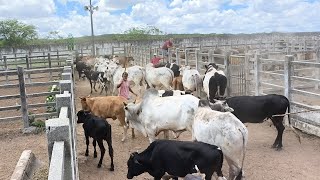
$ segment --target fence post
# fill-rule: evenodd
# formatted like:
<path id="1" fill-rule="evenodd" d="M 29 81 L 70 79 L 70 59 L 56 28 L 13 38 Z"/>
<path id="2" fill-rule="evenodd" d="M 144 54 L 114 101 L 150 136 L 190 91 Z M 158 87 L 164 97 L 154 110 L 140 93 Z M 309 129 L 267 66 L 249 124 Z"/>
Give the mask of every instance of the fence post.
<path id="1" fill-rule="evenodd" d="M 168 62 L 171 63 L 171 48 L 168 48 Z"/>
<path id="2" fill-rule="evenodd" d="M 71 84 L 72 86 L 72 81 L 70 80 L 61 80 L 59 81 L 60 93 L 63 93 L 65 91 L 71 92 L 72 88 L 71 90 L 72 87 Z"/>
<path id="3" fill-rule="evenodd" d="M 260 78 L 261 61 L 261 55 L 259 54 L 255 54 L 254 68 L 255 84 L 255 96 L 259 96 L 261 93 Z"/>
<path id="4" fill-rule="evenodd" d="M 179 52 L 179 48 L 176 48 L 176 64 L 179 65 L 180 65 Z"/>
<path id="5" fill-rule="evenodd" d="M 284 88 L 285 86 L 284 93 L 284 94 L 288 99 L 290 103 L 292 100 L 292 96 L 291 92 L 292 88 L 291 83 L 291 77 L 293 74 L 293 69 L 292 62 L 294 58 L 292 55 L 287 55 L 285 56 L 284 73 Z M 288 125 L 288 121 L 285 121 L 285 125 Z M 288 112 L 290 112 L 289 109 Z"/>
<path id="6" fill-rule="evenodd" d="M 28 71 L 30 68 L 29 60 L 29 56 L 27 54 L 26 57 L 26 67 Z M 28 80 L 30 84 L 31 82 L 31 75 L 32 74 L 28 73 Z"/>
<path id="7" fill-rule="evenodd" d="M 188 58 L 187 54 L 188 55 L 187 51 L 189 51 L 187 50 L 189 49 L 185 49 L 185 64 L 186 66 L 189 65 Z"/>
<path id="8" fill-rule="evenodd" d="M 114 46 L 112 46 L 112 50 L 111 54 L 113 57 L 114 53 Z"/>
<path id="9" fill-rule="evenodd" d="M 320 63 L 320 51 L 319 42 L 317 42 L 318 46 L 316 49 L 316 63 Z M 317 68 L 315 73 L 317 73 L 315 75 L 317 76 L 314 78 L 319 80 L 320 78 L 320 68 Z M 319 82 L 316 82 L 315 89 L 318 90 L 319 88 Z"/>
<path id="10" fill-rule="evenodd" d="M 8 71 L 7 61 L 7 57 L 5 56 L 3 56 L 4 66 L 4 70 L 7 71 Z M 8 84 L 9 83 L 8 76 L 6 73 L 6 83 Z"/>
<path id="11" fill-rule="evenodd" d="M 195 54 L 195 58 L 196 70 L 199 71 L 198 63 L 199 57 L 199 49 L 196 49 Z"/>
<path id="12" fill-rule="evenodd" d="M 24 124 L 24 128 L 28 128 L 29 126 L 28 109 L 27 101 L 26 100 L 27 98 L 25 85 L 24 68 L 19 66 L 18 67 L 18 73 L 19 87 L 20 91 L 21 107 L 22 117 Z"/>
<path id="13" fill-rule="evenodd" d="M 57 56 L 58 66 L 60 66 L 59 55 L 59 50 L 57 48 Z"/>
<path id="14" fill-rule="evenodd" d="M 52 68 L 51 60 L 51 56 L 49 52 L 48 55 L 48 64 L 49 68 Z M 52 81 L 52 71 L 49 72 L 50 76 L 50 81 Z"/>
<path id="15" fill-rule="evenodd" d="M 225 71 L 227 79 L 227 97 L 230 97 L 231 93 L 231 82 L 230 84 L 231 80 L 230 65 L 230 53 L 226 53 L 224 59 Z"/>
<path id="16" fill-rule="evenodd" d="M 245 75 L 245 95 L 249 95 L 249 86 L 250 88 L 249 73 L 250 73 L 249 62 L 251 55 L 252 54 L 247 54 L 246 52 L 245 57 L 244 67 Z"/>

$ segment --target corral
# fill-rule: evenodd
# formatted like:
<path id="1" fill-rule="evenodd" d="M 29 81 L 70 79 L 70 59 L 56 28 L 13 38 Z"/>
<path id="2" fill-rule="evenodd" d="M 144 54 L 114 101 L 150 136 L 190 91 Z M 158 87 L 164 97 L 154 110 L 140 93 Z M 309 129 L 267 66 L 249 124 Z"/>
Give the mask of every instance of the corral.
<path id="1" fill-rule="evenodd" d="M 254 53 L 240 54 L 228 56 L 224 54 L 215 54 L 211 49 L 191 48 L 183 51 L 181 47 L 174 50 L 176 57 L 172 56 L 169 58 L 176 58 L 179 64 L 188 64 L 197 68 L 203 73 L 202 65 L 208 62 L 217 62 L 222 69 L 226 69 L 230 82 L 228 92 L 230 96 L 249 94 L 275 93 L 288 95 L 292 94 L 292 100 L 298 104 L 306 104 L 315 109 L 319 102 L 319 92 L 318 88 L 319 78 L 317 73 L 319 69 L 317 51 L 315 51 L 312 59 L 306 61 L 294 56 L 285 56 L 291 54 L 287 52 L 273 57 L 270 52 L 263 52 L 261 46 L 260 57 Z M 285 130 L 284 135 L 284 149 L 278 153 L 269 147 L 274 138 L 275 129 L 268 120 L 262 124 L 246 124 L 249 131 L 249 143 L 245 161 L 244 170 L 246 179 L 317 179 L 320 175 L 318 169 L 320 146 L 320 138 L 302 133 L 302 145 L 298 142 L 291 130 Z M 79 173 L 80 179 L 126 179 L 127 161 L 131 152 L 144 150 L 149 144 L 148 140 L 138 132 L 135 139 L 128 138 L 124 143 L 120 142 L 123 131 L 118 122 L 111 119 L 107 121 L 112 125 L 113 133 L 113 142 L 115 161 L 115 172 L 108 171 L 109 158 L 105 157 L 101 170 L 96 167 L 97 159 L 93 159 L 93 149 L 90 145 L 89 157 L 84 156 L 85 150 L 85 141 L 82 127 L 77 124 L 77 145 Z M 1 154 L 0 158 L 4 160 L 0 165 L 0 179 L 8 179 L 12 172 L 21 152 L 25 149 L 31 149 L 44 164 L 41 170 L 37 172 L 35 179 L 47 179 L 49 167 L 47 142 L 44 133 L 28 135 L 21 134 L 20 130 L 23 126 L 23 121 L 1 122 L 1 148 Z M 125 47 L 122 52 L 134 56 L 136 64 L 143 65 L 149 61 L 151 53 L 158 52 L 157 48 L 145 47 L 144 52 L 140 46 Z M 75 109 L 80 111 L 81 107 L 78 97 L 87 96 L 90 91 L 90 87 L 87 81 L 75 79 Z M 18 116 L 19 101 L 5 101 L 1 106 L 9 106 L 1 117 Z M 294 122 L 304 122 L 311 118 L 311 125 L 319 127 L 318 122 L 319 116 L 315 111 L 312 116 L 305 113 L 307 118 Z M 19 94 L 16 84 L 10 89 L 1 90 L 1 96 Z M 31 79 L 31 83 L 49 81 L 50 74 L 48 71 L 46 77 Z M 33 94 L 48 90 L 48 86 L 41 89 L 28 90 L 28 78 L 27 81 L 27 94 Z M 28 111 L 33 111 L 37 114 L 44 113 L 47 109 L 32 106 Z M 44 101 L 44 97 L 36 100 L 28 100 L 28 104 L 37 104 Z M 184 132 L 179 140 L 190 140 L 190 133 Z M 134 179 L 152 179 L 149 175 L 145 174 Z M 294 66 L 294 74 L 287 70 L 290 65 Z M 17 83 L 17 80 L 11 80 L 11 75 L 8 80 L 12 84 Z M 227 176 L 226 162 L 222 172 Z M 306 90 L 313 98 L 301 93 Z M 184 54 L 187 58 L 179 58 L 179 54 Z M 302 48 L 308 49 L 306 45 L 298 45 Z M 6 77 L 2 76 L 2 82 L 6 82 Z M 288 81 L 288 77 L 298 81 Z M 294 107 L 293 112 L 301 110 Z M 268 46 L 274 50 L 276 46 Z M 274 60 L 274 66 L 269 62 Z M 254 67 L 261 66 L 260 70 Z M 305 83 L 305 79 L 309 82 L 315 83 Z M 31 78 L 37 77 L 31 74 Z M 96 93 L 92 96 L 100 96 Z M 51 94 L 46 92 L 45 96 Z M 164 135 L 160 134 L 159 139 Z M 273 78 L 279 76 L 282 78 Z"/>

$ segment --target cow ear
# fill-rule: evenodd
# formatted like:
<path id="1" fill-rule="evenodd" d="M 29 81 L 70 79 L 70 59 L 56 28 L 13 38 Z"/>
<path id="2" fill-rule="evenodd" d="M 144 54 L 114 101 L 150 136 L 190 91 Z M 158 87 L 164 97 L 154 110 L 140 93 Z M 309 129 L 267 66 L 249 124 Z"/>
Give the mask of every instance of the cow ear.
<path id="1" fill-rule="evenodd" d="M 127 103 L 125 102 L 123 102 L 124 106 L 127 106 Z"/>
<path id="2" fill-rule="evenodd" d="M 206 69 L 208 69 L 208 65 L 204 65 Z"/>

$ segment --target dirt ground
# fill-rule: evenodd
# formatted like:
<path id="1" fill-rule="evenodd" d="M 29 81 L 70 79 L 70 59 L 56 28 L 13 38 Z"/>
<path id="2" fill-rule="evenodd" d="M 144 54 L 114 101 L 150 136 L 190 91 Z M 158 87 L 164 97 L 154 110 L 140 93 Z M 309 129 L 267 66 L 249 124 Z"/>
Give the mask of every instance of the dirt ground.
<path id="1" fill-rule="evenodd" d="M 283 140 L 284 147 L 282 151 L 276 151 L 270 148 L 273 143 L 276 136 L 276 131 L 273 125 L 270 128 L 271 122 L 267 121 L 261 124 L 246 124 L 249 132 L 249 139 L 244 168 L 245 177 L 249 180 L 268 180 L 272 179 L 283 180 L 302 179 L 315 180 L 319 179 L 320 175 L 319 167 L 320 165 L 320 138 L 301 133 L 302 144 L 300 144 L 292 131 L 288 129 L 285 130 Z M 104 157 L 102 168 L 98 169 L 97 166 L 100 155 L 100 152 L 98 148 L 98 158 L 94 159 L 93 154 L 92 140 L 90 140 L 89 153 L 88 157 L 84 156 L 86 146 L 83 130 L 81 125 L 77 125 L 77 143 L 80 177 L 81 180 L 121 180 L 126 179 L 127 167 L 126 163 L 129 157 L 131 152 L 137 151 L 141 152 L 149 145 L 149 141 L 140 133 L 136 131 L 136 139 L 131 139 L 131 131 L 129 131 L 127 140 L 123 143 L 121 141 L 123 130 L 118 121 L 107 120 L 112 125 L 115 171 L 111 173 L 108 169 L 110 166 L 110 159 L 107 152 Z M 76 97 L 87 96 L 90 91 L 87 81 L 76 81 Z M 192 135 L 188 132 L 184 132 L 179 139 L 182 140 L 190 140 Z M 138 177 L 133 179 L 154 179 L 146 173 Z M 224 162 L 223 172 L 225 176 L 228 176 L 228 165 Z M 77 110 L 81 109 L 80 108 L 79 98 L 76 98 Z M 158 138 L 163 138 L 163 134 L 159 134 Z M 94 93 L 93 96 L 99 96 L 99 93 Z M 107 144 L 105 141 L 105 148 L 107 148 Z"/>
<path id="2" fill-rule="evenodd" d="M 284 147 L 282 151 L 276 151 L 270 148 L 276 136 L 276 130 L 272 125 L 270 128 L 270 120 L 262 124 L 247 124 L 249 132 L 249 139 L 244 168 L 245 177 L 249 180 L 268 180 L 272 179 L 283 180 L 302 179 L 315 180 L 320 178 L 320 138 L 301 133 L 302 139 L 302 144 L 300 144 L 292 131 L 285 129 L 283 141 Z M 112 125 L 115 171 L 111 173 L 108 169 L 110 166 L 110 159 L 107 152 L 104 157 L 102 168 L 98 169 L 97 166 L 100 155 L 98 146 L 98 158 L 94 159 L 93 154 L 92 140 L 90 140 L 89 154 L 88 158 L 84 156 L 85 150 L 85 140 L 82 125 L 77 125 L 77 142 L 80 180 L 122 180 L 126 179 L 127 167 L 126 163 L 131 152 L 137 151 L 142 152 L 149 144 L 148 139 L 142 136 L 142 134 L 136 131 L 136 139 L 131 139 L 131 131 L 128 131 L 128 139 L 123 143 L 121 141 L 123 130 L 118 121 L 107 120 Z M 43 164 L 39 175 L 35 179 L 47 179 L 46 177 L 48 166 L 47 143 L 45 132 L 35 135 L 25 135 L 20 132 L 22 126 L 22 122 L 9 122 L 0 124 L 0 180 L 5 180 L 9 179 L 23 150 L 30 149 Z M 80 109 L 79 97 L 88 95 L 90 91 L 89 85 L 87 81 L 76 81 L 76 94 L 77 110 Z M 180 140 L 188 140 L 192 137 L 189 132 L 186 132 L 181 135 Z M 153 179 L 149 174 L 145 174 L 134 178 L 139 180 L 148 179 Z M 223 169 L 224 176 L 228 176 L 228 166 L 225 162 Z M 159 134 L 159 138 L 163 138 L 163 134 Z M 97 92 L 93 96 L 100 96 Z M 108 144 L 104 142 L 106 149 Z"/>

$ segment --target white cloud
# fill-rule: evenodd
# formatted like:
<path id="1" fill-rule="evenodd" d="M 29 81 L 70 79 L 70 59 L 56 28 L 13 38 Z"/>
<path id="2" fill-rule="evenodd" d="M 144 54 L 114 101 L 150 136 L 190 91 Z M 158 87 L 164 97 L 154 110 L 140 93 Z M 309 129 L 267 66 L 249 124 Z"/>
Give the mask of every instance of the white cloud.
<path id="1" fill-rule="evenodd" d="M 273 0 L 175 0 L 93 0 L 93 4 L 99 6 L 99 10 L 93 13 L 95 34 L 120 33 L 132 27 L 151 25 L 159 27 L 160 29 L 169 33 L 245 33 L 279 31 L 319 31 L 320 27 L 320 1 L 309 2 L 304 0 L 282 0 L 284 1 Z M 37 26 L 42 36 L 46 35 L 50 31 L 57 30 L 65 35 L 72 33 L 74 36 L 91 35 L 89 13 L 84 13 L 82 7 L 89 4 L 89 0 L 56 0 L 59 4 L 54 4 L 54 0 L 46 0 L 46 4 L 39 0 L 26 0 L 22 1 L 14 0 L 9 1 L 0 0 L 0 19 L 14 17 L 27 23 L 31 23 Z M 55 14 L 60 5 L 65 6 L 69 2 L 77 2 L 78 6 L 69 10 L 63 18 Z M 232 10 L 227 8 L 232 6 Z"/>

